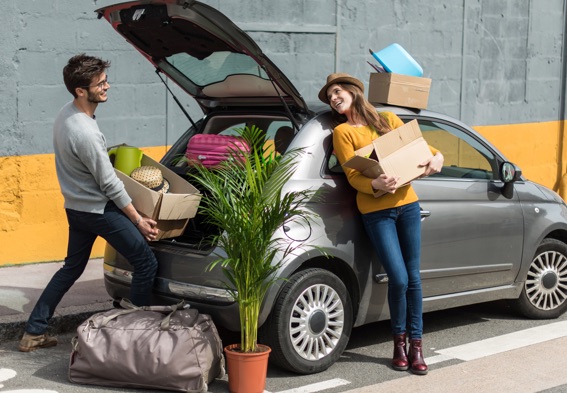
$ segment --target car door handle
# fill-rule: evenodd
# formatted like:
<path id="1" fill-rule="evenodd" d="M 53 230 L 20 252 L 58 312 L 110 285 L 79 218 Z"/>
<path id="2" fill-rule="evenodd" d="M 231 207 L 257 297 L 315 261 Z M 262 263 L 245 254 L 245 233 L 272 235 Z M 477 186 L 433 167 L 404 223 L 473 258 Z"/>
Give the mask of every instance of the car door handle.
<path id="1" fill-rule="evenodd" d="M 422 220 L 430 216 L 431 214 L 431 212 L 427 210 L 422 210 L 420 211 L 421 219 Z"/>

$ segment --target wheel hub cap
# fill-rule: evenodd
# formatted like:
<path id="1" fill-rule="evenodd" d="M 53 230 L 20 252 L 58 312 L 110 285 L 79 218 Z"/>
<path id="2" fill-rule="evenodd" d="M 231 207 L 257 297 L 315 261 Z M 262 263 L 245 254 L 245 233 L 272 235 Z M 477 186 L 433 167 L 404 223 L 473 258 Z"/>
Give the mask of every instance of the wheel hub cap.
<path id="1" fill-rule="evenodd" d="M 549 290 L 554 288 L 557 284 L 558 282 L 558 278 L 556 273 L 552 271 L 551 271 L 544 273 L 541 280 L 543 287 L 544 287 Z"/>
<path id="2" fill-rule="evenodd" d="M 320 359 L 331 353 L 338 343 L 343 331 L 344 321 L 344 306 L 337 292 L 330 286 L 318 284 L 306 289 L 296 300 L 291 313 L 289 335 L 295 351 L 303 358 L 311 361 Z"/>
<path id="3" fill-rule="evenodd" d="M 313 334 L 317 335 L 321 334 L 326 327 L 327 323 L 327 319 L 324 313 L 320 310 L 316 310 L 311 316 L 309 319 L 309 326 Z"/>
<path id="4" fill-rule="evenodd" d="M 553 251 L 546 251 L 535 258 L 530 267 L 525 285 L 526 293 L 529 300 L 536 308 L 543 310 L 552 310 L 557 308 L 564 304 L 567 299 L 567 259 L 563 254 Z"/>

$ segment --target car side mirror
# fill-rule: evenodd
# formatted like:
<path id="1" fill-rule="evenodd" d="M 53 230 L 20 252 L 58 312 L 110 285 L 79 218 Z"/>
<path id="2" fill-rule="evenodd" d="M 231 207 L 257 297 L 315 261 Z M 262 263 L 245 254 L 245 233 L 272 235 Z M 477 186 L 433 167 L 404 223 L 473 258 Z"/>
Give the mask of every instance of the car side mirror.
<path id="1" fill-rule="evenodd" d="M 510 200 L 513 196 L 513 192 L 514 188 L 513 183 L 520 179 L 522 175 L 521 169 L 515 165 L 509 162 L 504 162 L 500 168 L 500 178 L 504 184 L 502 188 L 502 195 Z"/>
<path id="2" fill-rule="evenodd" d="M 509 183 L 513 183 L 520 179 L 522 175 L 521 169 L 515 165 L 509 162 L 503 162 L 500 168 L 500 178 L 505 184 Z"/>

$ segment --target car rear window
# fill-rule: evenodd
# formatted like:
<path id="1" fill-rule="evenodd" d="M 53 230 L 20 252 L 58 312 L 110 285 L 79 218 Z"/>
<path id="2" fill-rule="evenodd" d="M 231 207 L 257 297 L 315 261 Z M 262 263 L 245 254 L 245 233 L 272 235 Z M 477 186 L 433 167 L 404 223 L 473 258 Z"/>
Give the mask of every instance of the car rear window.
<path id="1" fill-rule="evenodd" d="M 175 54 L 167 57 L 167 61 L 180 72 L 195 84 L 202 87 L 222 81 L 231 75 L 252 75 L 266 80 L 270 80 L 266 74 L 253 59 L 246 55 L 225 51 L 219 52 L 215 52 L 203 59 L 198 59 L 184 52 Z"/>

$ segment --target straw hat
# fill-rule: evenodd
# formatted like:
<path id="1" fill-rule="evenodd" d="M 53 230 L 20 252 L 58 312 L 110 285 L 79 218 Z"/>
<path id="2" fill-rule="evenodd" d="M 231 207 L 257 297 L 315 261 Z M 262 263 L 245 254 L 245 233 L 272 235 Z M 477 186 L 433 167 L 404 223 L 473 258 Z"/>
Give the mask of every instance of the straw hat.
<path id="1" fill-rule="evenodd" d="M 170 187 L 169 183 L 163 176 L 162 172 L 158 168 L 151 166 L 142 166 L 133 170 L 130 176 L 132 178 L 148 188 L 152 189 L 152 190 L 163 194 L 168 192 Z"/>
<path id="2" fill-rule="evenodd" d="M 319 92 L 318 97 L 323 103 L 329 104 L 329 101 L 327 97 L 327 90 L 331 85 L 343 83 L 344 84 L 351 84 L 356 86 L 360 88 L 364 93 L 364 86 L 362 82 L 358 79 L 346 73 L 331 73 L 327 78 L 327 82 Z"/>

